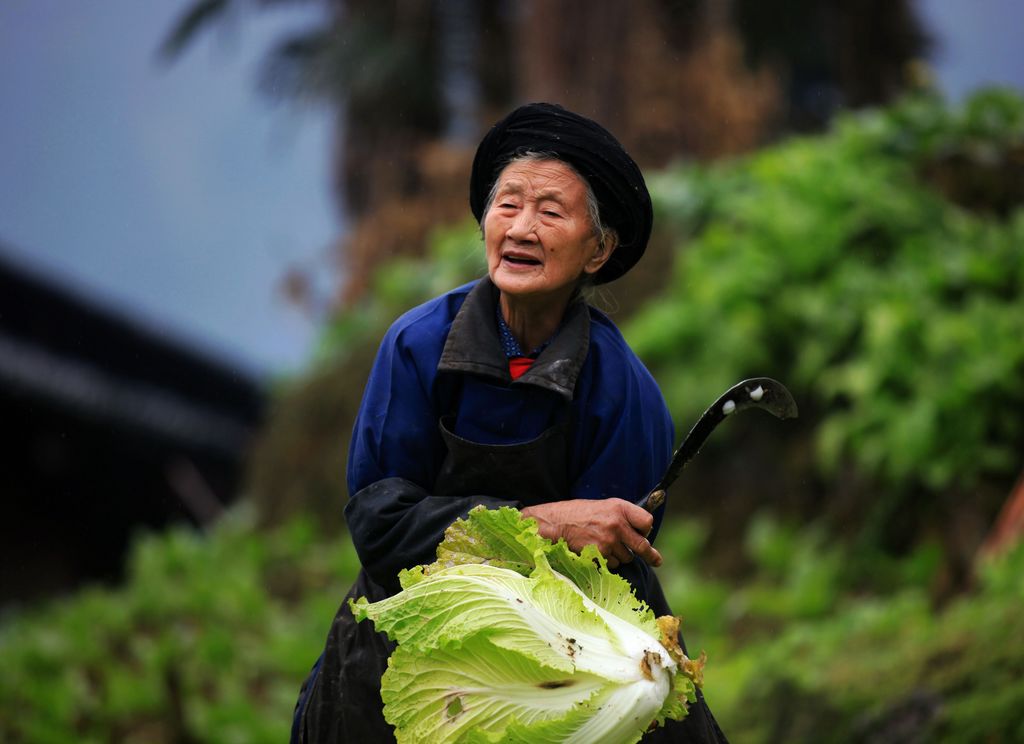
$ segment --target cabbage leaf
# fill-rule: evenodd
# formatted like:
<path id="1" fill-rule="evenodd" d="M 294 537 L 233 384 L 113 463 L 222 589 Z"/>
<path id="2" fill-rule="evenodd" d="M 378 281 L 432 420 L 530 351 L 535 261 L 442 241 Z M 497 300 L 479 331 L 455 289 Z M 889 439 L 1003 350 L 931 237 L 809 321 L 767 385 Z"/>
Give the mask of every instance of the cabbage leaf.
<path id="1" fill-rule="evenodd" d="M 479 507 L 448 528 L 435 562 L 400 573 L 401 593 L 372 604 L 363 597 L 350 605 L 357 620 L 369 619 L 398 644 L 382 680 L 384 714 L 401 744 L 423 742 L 481 744 L 499 742 L 564 742 L 626 744 L 638 741 L 649 727 L 683 717 L 701 682 L 704 659 L 688 660 L 678 644 L 678 619 L 670 617 L 659 618 L 633 594 L 630 584 L 610 571 L 605 560 L 592 545 L 577 555 L 562 541 L 553 544 L 538 534 L 535 521 L 508 507 L 492 510 Z"/>

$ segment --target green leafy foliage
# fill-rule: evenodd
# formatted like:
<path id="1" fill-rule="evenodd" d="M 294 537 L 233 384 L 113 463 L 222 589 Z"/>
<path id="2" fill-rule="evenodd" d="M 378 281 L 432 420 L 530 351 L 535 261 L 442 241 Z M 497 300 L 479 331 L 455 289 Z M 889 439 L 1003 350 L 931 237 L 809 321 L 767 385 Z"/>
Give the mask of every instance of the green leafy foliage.
<path id="1" fill-rule="evenodd" d="M 321 364 L 346 357 L 366 343 L 376 344 L 388 326 L 403 312 L 419 304 L 483 275 L 486 268 L 479 226 L 469 220 L 461 225 L 437 231 L 431 235 L 424 258 L 402 258 L 387 263 L 374 274 L 372 285 L 360 300 L 335 316 L 323 333 L 317 358 Z"/>
<path id="2" fill-rule="evenodd" d="M 843 544 L 826 541 L 818 528 L 800 529 L 762 513 L 749 524 L 744 549 L 753 567 L 750 577 L 738 584 L 707 577 L 694 566 L 710 535 L 698 522 L 667 523 L 658 543 L 667 560 L 659 573 L 672 607 L 683 615 L 688 646 L 706 648 L 710 658 L 704 690 L 713 711 L 732 740 L 747 742 L 826 742 L 905 741 L 1014 742 L 1024 734 L 1020 714 L 1024 693 L 1024 616 L 1018 610 L 1024 593 L 1024 547 L 979 562 L 972 591 L 939 608 L 929 598 L 923 578 L 936 565 L 935 546 L 925 545 L 890 567 L 903 578 L 902 589 L 884 596 L 842 592 L 842 568 L 853 556 Z"/>
<path id="3" fill-rule="evenodd" d="M 891 110 L 843 116 L 828 136 L 795 139 L 725 166 L 679 168 L 652 180 L 659 220 L 679 239 L 673 279 L 625 328 L 626 337 L 656 375 L 677 420 L 692 421 L 719 392 L 742 378 L 767 373 L 790 386 L 811 426 L 818 474 L 834 479 L 852 465 L 862 482 L 878 484 L 866 503 L 888 502 L 888 514 L 917 494 L 966 493 L 988 478 L 1007 487 L 1019 469 L 1024 435 L 1024 309 L 1024 196 L 1011 208 L 968 210 L 942 179 L 949 162 L 975 164 L 974 175 L 996 181 L 1016 164 L 1024 147 L 1024 99 L 1006 91 L 977 94 L 958 112 L 929 96 L 911 98 Z"/>
<path id="4" fill-rule="evenodd" d="M 134 551 L 127 585 L 120 589 L 89 588 L 72 600 L 5 618 L 0 636 L 0 740 L 7 742 L 278 742 L 286 740 L 299 686 L 321 650 L 333 613 L 359 566 L 350 542 L 322 543 L 309 523 L 297 520 L 269 534 L 254 533 L 250 517 L 237 511 L 207 536 L 184 529 L 140 540 Z"/>
<path id="5" fill-rule="evenodd" d="M 182 529 L 138 542 L 128 583 L 120 590 L 89 589 L 68 600 L 7 616 L 0 628 L 0 740 L 7 742 L 268 742 L 285 740 L 299 684 L 318 654 L 338 601 L 354 577 L 357 561 L 348 540 L 323 539 L 302 519 L 268 533 L 254 531 L 245 513 L 236 513 L 206 536 Z M 817 534 L 762 515 L 749 528 L 744 550 L 755 568 L 743 584 L 708 578 L 695 567 L 710 534 L 698 522 L 667 523 L 658 542 L 667 559 L 659 573 L 673 608 L 683 616 L 690 649 L 707 649 L 712 662 L 706 669 L 704 688 L 717 718 L 734 741 L 863 741 L 895 729 L 907 717 L 920 740 L 1008 742 L 1021 738 L 1019 711 L 1024 700 L 1024 628 L 1019 606 L 1024 590 L 1024 547 L 980 564 L 974 591 L 937 610 L 921 587 L 911 586 L 886 598 L 821 591 L 820 573 L 834 573 L 850 556 Z M 454 541 L 444 563 L 466 563 L 471 552 Z M 906 576 L 916 575 L 921 558 L 913 554 L 899 564 Z M 529 574 L 527 559 L 507 563 Z M 605 592 L 600 581 L 587 591 Z"/>
<path id="6" fill-rule="evenodd" d="M 827 619 L 791 622 L 775 639 L 746 645 L 730 656 L 719 674 L 733 677 L 730 684 L 740 691 L 730 703 L 716 707 L 716 713 L 736 740 L 755 742 L 785 741 L 800 742 L 914 741 L 1018 742 L 1024 734 L 1020 712 L 1024 697 L 1024 617 L 1018 608 L 1024 587 L 1024 546 L 983 566 L 977 590 L 937 613 L 922 593 L 911 589 L 889 598 L 843 602 Z M 709 676 L 708 689 L 713 689 L 714 679 Z"/>

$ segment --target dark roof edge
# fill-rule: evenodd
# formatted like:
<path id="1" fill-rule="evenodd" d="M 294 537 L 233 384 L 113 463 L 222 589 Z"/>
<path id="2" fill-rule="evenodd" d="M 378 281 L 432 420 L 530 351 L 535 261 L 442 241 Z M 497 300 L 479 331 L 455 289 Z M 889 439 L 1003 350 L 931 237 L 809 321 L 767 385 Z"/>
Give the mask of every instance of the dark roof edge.
<path id="1" fill-rule="evenodd" d="M 141 313 L 137 309 L 87 288 L 84 283 L 66 275 L 60 281 L 46 275 L 50 269 L 0 239 L 0 280 L 5 275 L 60 303 L 70 306 L 168 353 L 181 357 L 217 376 L 228 378 L 252 387 L 262 389 L 270 378 L 270 373 L 237 356 L 214 350 L 200 338 L 192 337 L 170 325 Z M 0 329 L 5 325 L 0 313 Z"/>
<path id="2" fill-rule="evenodd" d="M 195 403 L 169 390 L 132 380 L 116 378 L 97 366 L 54 354 L 43 348 L 0 333 L 0 386 L 64 404 L 87 417 L 119 424 L 190 447 L 213 451 L 232 457 L 240 456 L 254 432 L 249 423 Z"/>

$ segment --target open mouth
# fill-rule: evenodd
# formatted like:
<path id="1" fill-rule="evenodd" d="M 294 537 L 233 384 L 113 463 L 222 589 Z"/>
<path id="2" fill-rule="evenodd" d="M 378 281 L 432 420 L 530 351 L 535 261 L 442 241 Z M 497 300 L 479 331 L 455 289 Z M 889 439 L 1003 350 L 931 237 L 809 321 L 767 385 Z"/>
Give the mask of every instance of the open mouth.
<path id="1" fill-rule="evenodd" d="M 529 266 L 537 266 L 541 263 L 539 260 L 523 256 L 503 255 L 503 260 L 514 265 Z"/>

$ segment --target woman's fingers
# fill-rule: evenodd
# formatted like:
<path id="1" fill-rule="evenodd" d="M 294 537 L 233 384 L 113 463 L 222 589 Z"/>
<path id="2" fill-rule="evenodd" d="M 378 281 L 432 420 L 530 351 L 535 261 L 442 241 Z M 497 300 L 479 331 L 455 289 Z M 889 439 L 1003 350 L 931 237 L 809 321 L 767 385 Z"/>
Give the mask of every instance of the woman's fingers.
<path id="1" fill-rule="evenodd" d="M 654 548 L 646 537 L 650 532 L 653 526 L 653 516 L 645 510 L 629 502 L 621 501 L 620 506 L 623 519 L 623 523 L 619 530 L 619 537 L 622 544 L 630 552 L 631 556 L 636 556 L 653 566 L 661 565 L 662 558 L 659 552 Z"/>
<path id="2" fill-rule="evenodd" d="M 662 561 L 662 557 L 646 538 L 632 530 L 627 528 L 619 541 L 612 543 L 609 547 L 609 560 L 613 555 L 619 563 L 627 563 L 638 557 L 653 566 L 659 566 Z"/>
<path id="3" fill-rule="evenodd" d="M 633 544 L 624 543 L 635 556 L 639 557 L 652 566 L 659 566 L 662 562 L 662 556 L 651 544 L 645 537 L 634 532 L 632 537 L 626 540 L 634 540 Z"/>
<path id="4" fill-rule="evenodd" d="M 606 519 L 600 532 L 602 539 L 593 541 L 609 561 L 609 566 L 613 568 L 622 563 L 628 563 L 638 557 L 653 566 L 661 565 L 662 557 L 646 538 L 653 526 L 653 516 L 645 510 L 629 502 L 618 499 L 610 499 L 602 503 L 607 510 Z"/>
<path id="5" fill-rule="evenodd" d="M 637 532 L 646 537 L 650 532 L 653 527 L 654 521 L 653 515 L 641 507 L 629 502 L 624 501 L 620 501 L 623 516 L 627 523 Z"/>
<path id="6" fill-rule="evenodd" d="M 619 541 L 611 544 L 609 547 L 609 555 L 606 556 L 610 563 L 613 556 L 617 561 L 617 563 L 626 563 L 631 562 L 634 558 L 634 552 L 623 542 Z"/>
<path id="7" fill-rule="evenodd" d="M 653 525 L 653 517 L 644 509 L 624 500 L 615 498 L 604 500 L 574 500 L 547 503 L 524 508 L 523 514 L 537 519 L 541 536 L 554 540 L 564 537 L 572 550 L 580 552 L 587 543 L 596 545 L 611 567 L 630 562 L 637 557 L 654 566 L 661 565 L 662 557 L 646 538 Z"/>

